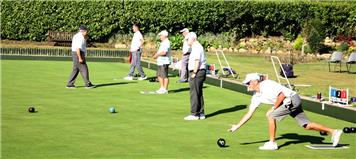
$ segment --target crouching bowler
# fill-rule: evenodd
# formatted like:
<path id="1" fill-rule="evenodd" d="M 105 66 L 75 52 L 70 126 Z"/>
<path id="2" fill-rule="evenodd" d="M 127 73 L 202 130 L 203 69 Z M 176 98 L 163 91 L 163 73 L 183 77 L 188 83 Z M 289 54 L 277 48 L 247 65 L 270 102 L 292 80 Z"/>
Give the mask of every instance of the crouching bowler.
<path id="1" fill-rule="evenodd" d="M 232 126 L 228 131 L 233 132 L 237 130 L 249 120 L 252 116 L 255 111 L 261 103 L 267 104 L 271 104 L 273 106 L 266 113 L 269 129 L 269 141 L 264 144 L 265 145 L 259 147 L 260 150 L 277 150 L 278 148 L 277 144 L 275 140 L 276 128 L 276 121 L 280 121 L 289 115 L 295 119 L 300 126 L 307 130 L 323 131 L 328 133 L 331 137 L 331 141 L 333 146 L 337 146 L 341 136 L 342 132 L 341 130 L 332 129 L 317 123 L 310 122 L 302 108 L 302 102 L 300 97 L 297 93 L 290 89 L 274 81 L 270 80 L 264 80 L 260 74 L 256 73 L 248 73 L 243 83 L 247 86 L 249 91 L 253 91 L 255 93 L 252 97 L 248 112 L 243 116 L 239 123 Z"/>

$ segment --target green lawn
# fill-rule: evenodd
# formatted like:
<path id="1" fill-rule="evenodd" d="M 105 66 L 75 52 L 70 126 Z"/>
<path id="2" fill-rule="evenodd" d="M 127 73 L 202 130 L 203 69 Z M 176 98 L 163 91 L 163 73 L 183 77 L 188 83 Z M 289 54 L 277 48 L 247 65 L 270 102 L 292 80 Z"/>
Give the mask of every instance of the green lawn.
<path id="1" fill-rule="evenodd" d="M 356 67 L 353 65 L 352 73 L 348 73 L 344 72 L 340 73 L 336 72 L 328 72 L 328 63 L 325 61 L 318 61 L 320 62 L 307 63 L 303 63 L 294 65 L 294 72 L 297 77 L 289 79 L 292 84 L 307 84 L 312 86 L 310 87 L 297 87 L 298 91 L 302 94 L 308 96 L 316 96 L 317 92 L 321 92 L 323 96 L 328 96 L 328 90 L 330 85 L 334 87 L 341 88 L 349 88 L 350 97 L 356 97 Z M 271 62 L 269 58 L 261 57 L 242 56 L 236 55 L 227 55 L 227 59 L 228 59 L 232 68 L 237 71 L 240 75 L 240 79 L 236 79 L 241 82 L 247 73 L 256 72 L 268 74 L 271 79 L 276 80 L 275 73 Z M 208 63 L 218 65 L 217 59 L 215 55 L 208 55 Z M 346 72 L 346 68 L 345 64 L 342 64 L 342 70 Z M 285 83 L 284 81 L 281 82 Z"/>
<path id="2" fill-rule="evenodd" d="M 347 73 L 345 64 L 342 64 L 342 73 L 336 72 L 328 72 L 328 63 L 325 61 L 317 61 L 319 62 L 304 63 L 300 63 L 293 66 L 294 70 L 295 78 L 289 78 L 290 84 L 303 85 L 312 85 L 309 87 L 301 86 L 296 88 L 299 93 L 305 96 L 316 96 L 317 92 L 321 92 L 323 97 L 328 97 L 329 86 L 331 86 L 342 89 L 349 88 L 349 98 L 356 97 L 356 68 L 354 65 L 350 73 Z M 270 58 L 258 56 L 246 56 L 240 55 L 226 54 L 226 58 L 231 66 L 240 76 L 236 79 L 230 79 L 235 80 L 242 82 L 246 74 L 253 72 L 268 74 L 269 78 L 273 80 L 277 80 L 272 63 L 270 60 Z M 217 58 L 215 54 L 210 52 L 207 57 L 208 64 L 214 64 L 219 70 L 220 68 Z M 146 58 L 144 59 L 152 61 L 152 59 Z M 287 83 L 283 80 L 281 80 L 282 83 Z M 223 66 L 227 66 L 223 61 Z M 353 106 L 356 106 L 354 102 Z M 180 55 L 175 54 L 179 57 Z M 334 64 L 331 65 L 333 68 Z"/>
<path id="3" fill-rule="evenodd" d="M 99 158 L 103 159 L 116 158 L 269 158 L 277 159 L 294 158 L 328 158 L 332 159 L 341 158 L 354 158 L 356 151 L 356 134 L 343 134 L 340 144 L 349 144 L 350 148 L 342 150 L 312 150 L 303 146 L 312 143 L 330 143 L 330 137 L 320 136 L 318 132 L 304 130 L 298 127 L 296 123 L 291 117 L 278 124 L 277 141 L 280 147 L 279 151 L 259 151 L 258 147 L 268 138 L 265 114 L 268 107 L 264 105 L 257 111 L 252 120 L 234 134 L 226 132 L 232 123 L 237 122 L 247 110 L 250 98 L 249 96 L 209 85 L 205 85 L 204 91 L 205 95 L 207 120 L 197 121 L 184 121 L 183 117 L 189 113 L 189 89 L 187 84 L 176 84 L 177 77 L 171 78 L 170 91 L 169 95 L 141 95 L 138 91 L 159 89 L 158 83 L 151 83 L 147 81 L 136 81 L 112 80 L 116 78 L 121 78 L 125 76 L 129 68 L 128 64 L 116 63 L 101 63 L 89 62 L 90 75 L 93 83 L 98 85 L 98 88 L 88 90 L 81 87 L 74 90 L 69 90 L 64 88 L 72 66 L 72 62 L 1 60 L 1 128 L 2 132 L 1 145 L 1 157 L 8 159 L 40 159 L 44 158 L 55 159 L 69 159 L 80 158 L 84 159 Z M 312 121 L 323 123 L 331 127 L 340 128 L 347 126 L 355 126 L 355 124 L 308 112 L 306 113 Z M 216 144 L 216 140 L 221 137 L 225 138 L 229 147 L 221 149 Z M 35 106 L 38 112 L 33 114 L 27 112 L 28 106 Z M 110 106 L 115 106 L 119 113 L 112 114 L 107 111 Z M 79 76 L 76 86 L 83 86 L 83 79 Z M 248 72 L 240 70 L 240 63 L 232 65 L 241 73 Z M 156 72 L 145 69 L 149 76 L 153 76 Z"/>

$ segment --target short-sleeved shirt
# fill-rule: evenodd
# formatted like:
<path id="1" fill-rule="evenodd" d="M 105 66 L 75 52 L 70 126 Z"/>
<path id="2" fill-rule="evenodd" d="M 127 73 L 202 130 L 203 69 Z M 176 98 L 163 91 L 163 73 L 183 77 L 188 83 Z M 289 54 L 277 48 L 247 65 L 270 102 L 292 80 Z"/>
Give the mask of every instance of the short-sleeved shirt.
<path id="1" fill-rule="evenodd" d="M 294 91 L 274 81 L 270 80 L 265 80 L 261 82 L 259 88 L 260 88 L 260 92 L 255 92 L 251 99 L 251 103 L 249 107 L 250 111 L 252 108 L 253 110 L 257 108 L 261 103 L 265 104 L 269 104 L 273 105 L 276 101 L 278 96 L 281 92 L 285 95 L 285 97 L 291 99 L 289 98 L 297 93 Z"/>
<path id="2" fill-rule="evenodd" d="M 188 35 L 190 34 L 187 34 L 184 39 L 183 42 L 183 46 L 182 50 L 183 54 L 184 55 L 191 51 L 190 48 L 190 46 L 188 44 Z"/>
<path id="3" fill-rule="evenodd" d="M 206 60 L 203 46 L 197 41 L 195 42 L 194 42 L 192 46 L 191 51 L 189 58 L 188 65 L 188 70 L 193 71 L 194 69 L 195 61 L 198 60 L 200 61 L 198 69 L 205 69 L 206 67 Z"/>
<path id="4" fill-rule="evenodd" d="M 167 39 L 163 40 L 160 44 L 160 46 L 158 52 L 162 52 L 162 51 L 166 52 L 166 55 L 163 56 L 159 56 L 157 59 L 157 65 L 162 66 L 162 65 L 166 65 L 170 64 L 170 59 L 171 53 L 170 42 L 167 37 Z"/>
<path id="5" fill-rule="evenodd" d="M 141 41 L 143 38 L 143 37 L 140 31 L 136 31 L 138 32 L 135 32 L 133 37 L 131 43 L 130 51 L 133 52 L 139 50 L 141 46 Z"/>
<path id="6" fill-rule="evenodd" d="M 72 46 L 71 50 L 74 51 L 76 51 L 77 48 L 80 48 L 81 51 L 85 53 L 86 53 L 86 41 L 82 33 L 80 32 L 76 33 L 73 37 L 72 42 Z"/>

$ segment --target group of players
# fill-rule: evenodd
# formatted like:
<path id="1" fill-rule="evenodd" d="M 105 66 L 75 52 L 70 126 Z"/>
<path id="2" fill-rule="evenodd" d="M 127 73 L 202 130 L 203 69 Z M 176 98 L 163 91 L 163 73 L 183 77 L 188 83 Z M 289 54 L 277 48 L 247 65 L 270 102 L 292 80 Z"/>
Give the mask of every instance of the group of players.
<path id="1" fill-rule="evenodd" d="M 268 122 L 269 141 L 258 148 L 261 150 L 277 150 L 278 146 L 275 140 L 276 132 L 276 121 L 280 121 L 289 115 L 295 119 L 300 126 L 307 130 L 323 131 L 331 135 L 331 141 L 333 146 L 337 146 L 343 131 L 329 128 L 320 124 L 310 122 L 302 108 L 302 104 L 300 96 L 294 91 L 274 81 L 266 79 L 259 73 L 251 73 L 246 75 L 243 84 L 247 86 L 249 91 L 253 92 L 248 111 L 237 124 L 233 124 L 228 131 L 233 133 L 237 130 L 249 120 L 257 109 L 261 103 L 268 104 L 273 106 L 267 111 L 266 115 Z M 205 119 L 203 89 L 203 84 L 206 78 L 206 59 L 203 46 L 199 42 L 196 33 L 190 32 L 186 27 L 180 31 L 184 37 L 182 52 L 182 56 L 180 74 L 180 83 L 188 82 L 190 89 L 190 114 L 183 119 L 185 120 L 200 120 Z M 74 35 L 72 42 L 73 69 L 68 81 L 66 88 L 72 89 L 76 88 L 74 84 L 76 78 L 79 72 L 80 72 L 88 89 L 96 87 L 89 81 L 89 74 L 85 56 L 86 50 L 86 40 L 88 36 L 88 28 L 85 26 L 80 26 L 78 33 Z M 168 68 L 171 63 L 171 49 L 167 31 L 163 30 L 159 34 L 161 42 L 158 50 L 153 57 L 157 63 L 157 77 L 161 86 L 154 94 L 168 94 L 168 87 L 169 83 L 168 72 Z M 136 67 L 140 75 L 139 80 L 146 80 L 147 76 L 140 65 L 141 61 L 141 56 L 143 49 L 144 39 L 140 31 L 140 26 L 135 23 L 132 27 L 134 34 L 131 43 L 130 51 L 131 53 L 131 64 L 129 72 L 125 80 L 132 80 Z"/>

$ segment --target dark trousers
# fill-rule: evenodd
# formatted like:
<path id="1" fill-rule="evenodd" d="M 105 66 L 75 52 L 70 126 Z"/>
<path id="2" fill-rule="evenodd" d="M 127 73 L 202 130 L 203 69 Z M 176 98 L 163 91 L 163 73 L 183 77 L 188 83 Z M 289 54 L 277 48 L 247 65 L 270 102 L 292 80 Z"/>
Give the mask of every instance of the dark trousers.
<path id="1" fill-rule="evenodd" d="M 81 52 L 81 56 L 83 60 L 83 63 L 79 63 L 79 59 L 76 53 L 77 52 L 72 52 L 73 64 L 73 69 L 71 74 L 70 75 L 67 85 L 69 86 L 74 85 L 75 82 L 79 72 L 80 72 L 82 77 L 87 87 L 90 82 L 89 77 L 89 73 L 87 63 L 86 65 L 86 60 L 84 52 Z"/>
<path id="2" fill-rule="evenodd" d="M 135 69 L 136 67 L 141 77 L 145 77 L 146 76 L 143 70 L 141 64 L 140 66 L 141 60 L 140 62 L 141 58 L 141 52 L 142 54 L 141 48 L 140 50 L 132 52 L 132 58 L 130 70 L 128 74 L 128 76 L 133 76 Z"/>
<path id="3" fill-rule="evenodd" d="M 203 84 L 206 78 L 206 70 L 199 70 L 197 73 L 195 79 L 191 78 L 192 72 L 189 73 L 189 77 L 190 93 L 190 97 L 191 113 L 192 115 L 196 115 L 197 116 L 201 114 L 204 114 L 204 105 L 203 88 Z"/>

